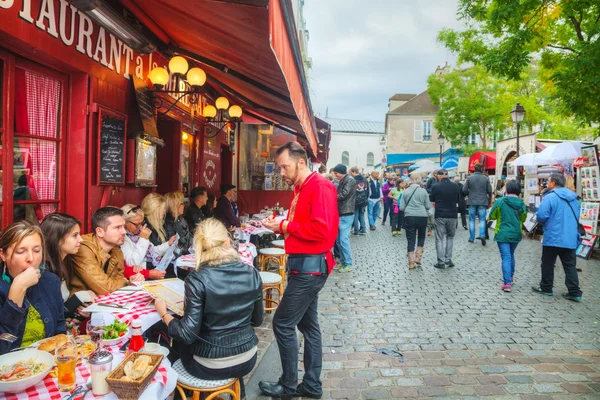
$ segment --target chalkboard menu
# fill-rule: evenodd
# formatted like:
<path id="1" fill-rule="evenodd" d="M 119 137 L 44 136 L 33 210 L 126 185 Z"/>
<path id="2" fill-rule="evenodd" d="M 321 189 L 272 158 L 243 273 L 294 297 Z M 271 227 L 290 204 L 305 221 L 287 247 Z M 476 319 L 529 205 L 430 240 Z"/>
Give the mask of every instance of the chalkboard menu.
<path id="1" fill-rule="evenodd" d="M 127 117 L 119 113 L 100 108 L 98 116 L 98 185 L 124 185 L 125 181 L 126 129 L 127 123 Z"/>
<path id="2" fill-rule="evenodd" d="M 159 137 L 155 119 L 155 109 L 152 102 L 152 98 L 145 81 L 133 76 L 133 82 L 139 111 L 144 131 L 148 135 L 158 138 Z"/>

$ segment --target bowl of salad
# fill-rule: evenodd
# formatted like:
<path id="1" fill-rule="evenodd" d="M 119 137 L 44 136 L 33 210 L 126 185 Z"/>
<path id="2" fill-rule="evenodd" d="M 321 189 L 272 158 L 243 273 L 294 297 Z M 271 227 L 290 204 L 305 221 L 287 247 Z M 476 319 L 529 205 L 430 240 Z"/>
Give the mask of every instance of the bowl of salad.
<path id="1" fill-rule="evenodd" d="M 54 363 L 54 358 L 50 353 L 34 349 L 26 349 L 21 351 L 17 351 L 0 356 L 0 393 L 19 393 L 37 384 L 45 378 L 53 367 Z"/>
<path id="2" fill-rule="evenodd" d="M 111 346 L 115 345 L 119 343 L 123 340 L 128 338 L 130 334 L 130 330 L 127 324 L 119 322 L 116 318 L 112 324 L 104 327 L 104 331 L 102 339 L 103 346 Z"/>

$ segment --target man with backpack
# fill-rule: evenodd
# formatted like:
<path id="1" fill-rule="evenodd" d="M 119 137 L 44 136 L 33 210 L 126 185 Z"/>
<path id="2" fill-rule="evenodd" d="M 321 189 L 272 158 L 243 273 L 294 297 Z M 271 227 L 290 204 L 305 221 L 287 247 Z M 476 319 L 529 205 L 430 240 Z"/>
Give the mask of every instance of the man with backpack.
<path id="1" fill-rule="evenodd" d="M 354 230 L 353 235 L 357 236 L 360 235 L 366 235 L 366 226 L 364 213 L 368 202 L 369 185 L 367 180 L 362 175 L 357 167 L 352 167 L 350 170 L 350 174 L 354 179 L 356 183 L 356 195 L 354 219 L 353 226 Z M 360 230 L 359 227 L 359 222 L 360 224 Z"/>

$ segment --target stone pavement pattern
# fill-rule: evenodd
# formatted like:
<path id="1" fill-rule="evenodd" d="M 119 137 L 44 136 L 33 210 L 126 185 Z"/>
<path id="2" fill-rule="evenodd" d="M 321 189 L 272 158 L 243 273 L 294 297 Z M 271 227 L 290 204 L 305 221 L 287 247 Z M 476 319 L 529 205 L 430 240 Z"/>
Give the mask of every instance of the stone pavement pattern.
<path id="1" fill-rule="evenodd" d="M 350 273 L 333 273 L 320 297 L 320 317 L 324 346 L 323 382 L 325 399 L 363 399 L 422 398 L 549 399 L 600 399 L 600 287 L 600 262 L 577 260 L 584 269 L 580 276 L 584 303 L 573 303 L 560 297 L 565 290 L 561 263 L 557 261 L 554 298 L 532 293 L 531 286 L 539 283 L 541 243 L 525 238 L 516 250 L 517 264 L 513 292 L 505 293 L 500 290 L 501 278 L 500 258 L 495 242 L 468 244 L 466 231 L 460 227 L 455 240 L 454 255 L 455 268 L 443 270 L 432 268 L 436 259 L 434 236 L 426 238 L 423 268 L 412 271 L 407 270 L 405 236 L 392 238 L 389 227 L 380 227 L 364 236 L 352 237 L 353 269 Z M 404 363 L 396 356 L 377 353 L 383 349 L 404 353 Z"/>

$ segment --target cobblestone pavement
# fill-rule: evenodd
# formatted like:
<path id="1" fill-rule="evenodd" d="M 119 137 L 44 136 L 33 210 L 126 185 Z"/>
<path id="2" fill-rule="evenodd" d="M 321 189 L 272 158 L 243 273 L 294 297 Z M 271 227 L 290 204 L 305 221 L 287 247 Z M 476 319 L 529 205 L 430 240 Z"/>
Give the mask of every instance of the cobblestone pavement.
<path id="1" fill-rule="evenodd" d="M 539 283 L 541 243 L 525 238 L 517 249 L 515 284 L 511 293 L 502 293 L 500 260 L 496 243 L 490 240 L 485 248 L 479 242 L 469 244 L 466 230 L 459 228 L 454 247 L 455 268 L 443 270 L 432 268 L 436 259 L 434 236 L 426 238 L 423 268 L 412 271 L 407 269 L 405 236 L 391 238 L 389 226 L 380 227 L 364 236 L 352 237 L 353 269 L 348 273 L 333 273 L 320 297 L 320 316 L 324 345 L 323 385 L 325 399 L 380 399 L 414 397 L 521 399 L 600 399 L 600 287 L 600 262 L 578 260 L 584 302 L 575 304 L 560 297 L 565 290 L 561 263 L 557 262 L 554 298 L 532 293 L 531 286 Z M 403 352 L 404 363 L 397 356 L 378 353 L 386 350 Z"/>

